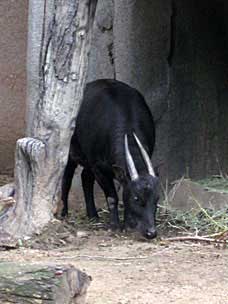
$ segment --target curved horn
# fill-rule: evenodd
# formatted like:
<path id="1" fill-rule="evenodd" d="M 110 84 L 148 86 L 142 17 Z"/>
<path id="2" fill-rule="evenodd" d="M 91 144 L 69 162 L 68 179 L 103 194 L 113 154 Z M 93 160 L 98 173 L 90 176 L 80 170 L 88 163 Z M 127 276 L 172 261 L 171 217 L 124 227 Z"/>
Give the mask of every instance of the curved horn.
<path id="1" fill-rule="evenodd" d="M 131 154 L 129 150 L 128 141 L 127 135 L 125 134 L 124 142 L 125 144 L 125 151 L 127 167 L 132 181 L 138 179 L 139 176 L 137 171 Z"/>
<path id="2" fill-rule="evenodd" d="M 142 145 L 140 141 L 134 132 L 133 134 L 138 145 L 144 160 L 147 167 L 148 171 L 150 175 L 155 177 L 156 176 L 150 159 L 148 154 Z"/>

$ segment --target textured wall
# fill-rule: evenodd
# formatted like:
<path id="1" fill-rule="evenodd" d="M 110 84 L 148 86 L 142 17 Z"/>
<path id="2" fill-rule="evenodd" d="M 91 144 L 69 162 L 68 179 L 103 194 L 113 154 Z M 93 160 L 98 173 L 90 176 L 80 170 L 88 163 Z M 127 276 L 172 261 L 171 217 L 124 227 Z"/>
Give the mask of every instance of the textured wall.
<path id="1" fill-rule="evenodd" d="M 28 0 L 22 0 L 18 1 L 14 0 L 0 0 L 0 27 L 1 31 L 0 40 L 0 118 L 0 173 L 12 172 L 14 165 L 14 152 L 16 139 L 22 137 L 24 133 L 26 86 L 26 73 L 25 69 L 27 40 L 27 14 Z"/>
<path id="2" fill-rule="evenodd" d="M 145 0 L 137 1 L 125 0 L 127 1 L 115 0 L 114 37 L 115 61 L 116 78 L 129 84 L 138 89 L 145 96 L 146 100 L 150 107 L 155 120 L 157 123 L 156 133 L 157 135 L 155 152 L 153 158 L 154 165 L 160 165 L 160 172 L 163 177 L 167 175 L 167 142 L 168 122 L 167 124 L 168 115 L 167 111 L 168 107 L 169 81 L 169 70 L 167 58 L 169 54 L 170 44 L 171 1 L 165 0 L 157 0 L 149 1 Z M 162 120 L 158 119 L 162 116 Z"/>
<path id="3" fill-rule="evenodd" d="M 88 76 L 88 81 L 98 78 L 107 77 L 115 77 L 128 83 L 139 89 L 145 96 L 157 123 L 157 142 L 153 160 L 156 165 L 161 164 L 160 171 L 163 178 L 175 179 L 186 173 L 192 177 L 197 178 L 222 171 L 228 172 L 228 141 L 227 130 L 228 108 L 228 87 L 227 83 L 228 75 L 228 58 L 227 54 L 228 44 L 228 5 L 225 0 L 142 0 L 138 1 L 134 0 L 99 0 L 92 48 L 90 58 L 90 66 Z M 13 167 L 14 141 L 23 135 L 24 123 L 26 35 L 27 27 L 27 1 L 11 1 L 1 0 L 0 5 L 1 46 L 0 61 L 1 76 L 0 87 L 0 170 L 6 170 Z M 28 72 L 33 73 L 33 67 Z"/>
<path id="4" fill-rule="evenodd" d="M 113 36 L 113 20 L 114 4 L 114 0 L 109 0 L 103 1 L 99 0 L 98 3 L 97 8 L 94 25 L 94 31 L 91 48 L 89 61 L 88 82 L 100 78 L 114 78 L 115 70 L 114 71 Z"/>
<path id="5" fill-rule="evenodd" d="M 125 82 L 139 89 L 145 96 L 157 123 L 157 142 L 153 160 L 155 165 L 160 165 L 160 172 L 163 179 L 168 178 L 172 180 L 186 174 L 194 178 L 200 178 L 212 174 L 228 171 L 228 139 L 226 122 L 228 118 L 228 88 L 227 84 L 228 68 L 228 23 L 227 19 L 228 5 L 225 0 L 172 0 L 135 1 L 131 0 L 114 0 L 113 27 L 108 37 L 97 27 L 95 31 L 96 42 L 92 51 L 91 69 L 93 73 L 91 79 L 109 76 L 113 71 L 116 78 Z M 100 1 L 99 16 L 100 20 L 111 20 L 109 6 Z M 113 37 L 113 67 L 107 64 L 108 60 L 107 47 Z"/>
<path id="6" fill-rule="evenodd" d="M 227 174 L 228 168 L 228 138 L 227 134 L 228 104 L 228 55 L 227 57 L 228 45 L 227 8 L 226 1 L 202 0 L 201 1 L 175 0 L 173 10 L 173 45 L 172 58 L 170 58 L 170 81 L 168 151 L 168 166 L 171 177 L 177 177 L 187 172 L 193 177 L 203 177 L 207 175 L 220 173 L 220 170 Z"/>

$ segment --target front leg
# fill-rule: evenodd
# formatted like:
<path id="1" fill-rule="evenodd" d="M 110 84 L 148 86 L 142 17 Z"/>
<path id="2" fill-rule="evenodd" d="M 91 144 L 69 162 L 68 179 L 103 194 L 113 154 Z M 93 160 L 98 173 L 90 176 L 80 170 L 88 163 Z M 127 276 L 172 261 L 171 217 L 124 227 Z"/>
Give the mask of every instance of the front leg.
<path id="1" fill-rule="evenodd" d="M 96 168 L 95 172 L 95 176 L 98 183 L 104 192 L 110 214 L 110 225 L 112 230 L 116 230 L 120 228 L 119 216 L 118 211 L 118 197 L 116 192 L 114 183 L 112 177 L 103 170 L 99 168 Z"/>
<path id="2" fill-rule="evenodd" d="M 118 210 L 118 198 L 113 196 L 107 196 L 106 194 L 106 199 L 108 207 L 110 214 L 110 221 L 111 229 L 114 230 L 118 230 L 120 228 L 120 224 Z"/>

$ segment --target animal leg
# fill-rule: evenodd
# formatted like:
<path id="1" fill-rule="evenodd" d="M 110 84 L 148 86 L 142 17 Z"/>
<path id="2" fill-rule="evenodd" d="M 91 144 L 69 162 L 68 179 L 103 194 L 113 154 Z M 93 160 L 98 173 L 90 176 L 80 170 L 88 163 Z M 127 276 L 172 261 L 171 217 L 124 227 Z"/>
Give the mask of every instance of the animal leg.
<path id="1" fill-rule="evenodd" d="M 72 182 L 72 181 L 76 167 L 77 167 L 77 163 L 76 163 L 69 158 L 68 161 L 67 165 L 65 169 L 63 178 L 62 183 L 62 194 L 63 208 L 61 213 L 62 217 L 64 217 L 68 215 L 68 197 Z"/>
<path id="2" fill-rule="evenodd" d="M 110 224 L 112 229 L 115 230 L 120 228 L 120 225 L 118 211 L 118 197 L 115 188 L 113 180 L 110 176 L 106 175 L 101 171 L 103 170 L 96 170 L 95 175 L 98 183 L 104 192 L 110 214 Z"/>
<path id="3" fill-rule="evenodd" d="M 82 183 L 83 190 L 86 204 L 87 215 L 90 219 L 93 218 L 98 218 L 98 216 L 94 200 L 94 190 L 93 192 L 94 187 L 95 177 L 93 173 L 90 169 L 84 168 L 81 175 Z"/>

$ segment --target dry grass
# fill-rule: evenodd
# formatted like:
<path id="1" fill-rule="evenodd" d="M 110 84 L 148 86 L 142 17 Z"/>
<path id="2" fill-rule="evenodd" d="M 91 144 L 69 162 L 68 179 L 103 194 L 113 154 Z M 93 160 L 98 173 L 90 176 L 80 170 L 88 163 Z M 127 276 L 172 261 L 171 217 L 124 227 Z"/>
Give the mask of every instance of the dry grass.
<path id="1" fill-rule="evenodd" d="M 0 174 L 0 187 L 5 185 L 14 181 L 14 180 L 13 176 L 8 175 L 4 175 Z"/>
<path id="2" fill-rule="evenodd" d="M 213 176 L 209 178 L 201 180 L 198 181 L 198 183 L 204 187 L 206 189 L 210 191 L 213 191 L 221 193 L 228 193 L 228 180 L 227 176 L 219 175 L 215 176 Z"/>
<path id="3" fill-rule="evenodd" d="M 227 206 L 222 209 L 218 210 L 210 208 L 203 208 L 201 202 L 197 198 L 193 196 L 191 197 L 195 203 L 195 208 L 186 211 L 182 210 L 173 209 L 168 200 L 168 195 L 167 186 L 163 188 L 164 194 L 164 200 L 161 204 L 159 209 L 158 220 L 158 227 L 163 231 L 169 231 L 169 234 L 174 234 L 184 236 L 199 236 L 212 237 L 216 239 L 222 239 L 227 245 L 228 241 L 228 201 Z M 228 193 L 228 178 L 221 176 L 215 176 L 198 182 L 202 185 L 205 189 L 222 193 Z"/>

